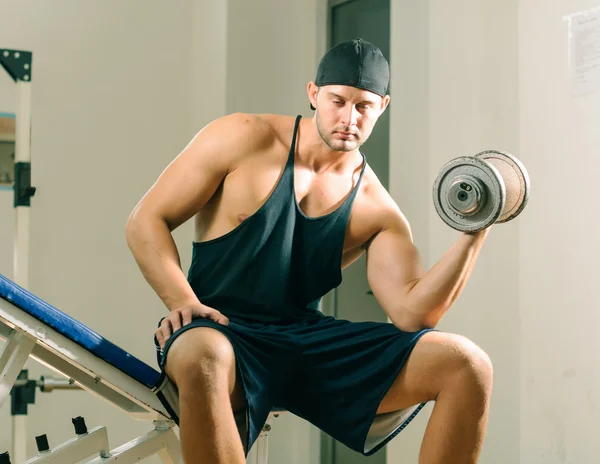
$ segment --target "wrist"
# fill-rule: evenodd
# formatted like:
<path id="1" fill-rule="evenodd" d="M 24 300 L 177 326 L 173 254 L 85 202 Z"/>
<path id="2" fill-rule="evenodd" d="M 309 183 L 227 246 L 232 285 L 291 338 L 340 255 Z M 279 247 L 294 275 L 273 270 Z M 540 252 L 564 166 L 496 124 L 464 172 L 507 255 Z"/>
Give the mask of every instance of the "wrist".
<path id="1" fill-rule="evenodd" d="M 193 296 L 188 298 L 177 300 L 167 303 L 166 306 L 169 311 L 177 310 L 185 307 L 192 306 L 200 306 L 204 307 L 204 305 L 199 301 L 197 297 Z"/>
<path id="2" fill-rule="evenodd" d="M 469 237 L 473 239 L 480 240 L 485 239 L 490 232 L 491 228 L 491 226 L 476 232 L 463 232 L 463 235 Z"/>

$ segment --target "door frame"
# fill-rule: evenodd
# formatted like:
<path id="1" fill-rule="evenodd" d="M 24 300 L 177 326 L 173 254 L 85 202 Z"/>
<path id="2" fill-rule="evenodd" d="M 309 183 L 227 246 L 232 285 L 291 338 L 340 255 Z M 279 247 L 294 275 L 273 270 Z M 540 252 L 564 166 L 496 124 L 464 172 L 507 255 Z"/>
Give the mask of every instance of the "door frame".
<path id="1" fill-rule="evenodd" d="M 320 11 L 325 13 L 324 16 L 325 27 L 321 31 L 325 30 L 325 51 L 329 49 L 332 45 L 333 28 L 332 23 L 333 13 L 333 9 L 344 4 L 355 2 L 360 0 L 322 0 Z M 334 439 L 322 431 L 320 434 L 320 464 L 334 464 L 336 457 L 336 448 L 334 443 Z M 321 302 L 321 310 L 324 314 L 337 317 L 337 288 L 324 295 Z M 324 2 L 327 5 L 323 6 Z"/>

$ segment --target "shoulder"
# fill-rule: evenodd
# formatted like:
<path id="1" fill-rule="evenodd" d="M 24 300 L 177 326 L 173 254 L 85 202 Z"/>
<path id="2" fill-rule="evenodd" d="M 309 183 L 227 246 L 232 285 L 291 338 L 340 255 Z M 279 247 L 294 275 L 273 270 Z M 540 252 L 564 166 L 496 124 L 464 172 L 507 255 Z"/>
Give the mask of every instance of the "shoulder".
<path id="1" fill-rule="evenodd" d="M 412 231 L 408 220 L 396 202 L 382 184 L 370 166 L 366 167 L 362 187 L 363 201 L 375 226 L 374 231 L 367 242 L 363 245 L 363 249 L 368 249 L 369 244 L 379 235 L 385 232 L 390 232 L 404 236 L 412 241 Z"/>
<path id="2" fill-rule="evenodd" d="M 203 128 L 196 136 L 208 142 L 220 145 L 239 146 L 246 148 L 250 147 L 263 146 L 273 141 L 275 135 L 269 122 L 262 115 L 243 113 L 232 113 L 219 118 L 215 120 Z"/>
<path id="3" fill-rule="evenodd" d="M 243 113 L 233 113 L 221 117 L 214 120 L 197 132 L 184 151 L 205 160 L 211 159 L 225 170 L 231 172 L 242 162 L 255 155 L 271 151 L 278 142 L 280 138 L 277 128 L 278 118 L 270 115 Z"/>
<path id="4" fill-rule="evenodd" d="M 237 151 L 239 149 L 246 153 L 268 149 L 279 143 L 289 144 L 294 128 L 295 117 L 273 114 L 232 113 L 217 119 L 201 130 L 196 137 L 205 138 L 208 142 Z"/>

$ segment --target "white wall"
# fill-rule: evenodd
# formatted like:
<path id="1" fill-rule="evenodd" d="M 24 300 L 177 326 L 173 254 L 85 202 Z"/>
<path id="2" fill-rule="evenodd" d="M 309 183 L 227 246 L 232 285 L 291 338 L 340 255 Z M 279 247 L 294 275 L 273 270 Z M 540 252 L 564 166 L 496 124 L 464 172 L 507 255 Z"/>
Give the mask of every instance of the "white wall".
<path id="1" fill-rule="evenodd" d="M 415 242 L 425 265 L 430 265 L 429 242 L 430 215 L 422 212 L 431 210 L 430 155 L 430 51 L 430 35 L 429 2 L 414 2 L 410 0 L 391 0 L 391 29 L 390 86 L 393 90 L 390 105 L 390 136 L 389 191 L 392 196 L 409 221 Z M 387 463 L 392 464 L 399 462 L 417 462 L 422 438 L 431 410 L 431 405 L 427 405 L 418 415 L 411 424 L 387 445 Z"/>
<path id="2" fill-rule="evenodd" d="M 432 209 L 430 187 L 440 166 L 449 159 L 489 148 L 505 149 L 521 158 L 532 177 L 532 195 L 526 211 L 513 223 L 494 227 L 463 296 L 441 324 L 442 329 L 465 334 L 483 347 L 495 363 L 495 386 L 488 432 L 481 463 L 585 463 L 598 461 L 600 447 L 593 433 L 599 428 L 597 342 L 594 336 L 600 299 L 594 292 L 599 247 L 594 239 L 600 229 L 594 202 L 600 140 L 600 91 L 578 97 L 571 95 L 568 61 L 568 25 L 563 16 L 597 6 L 597 2 L 572 0 L 549 2 L 542 0 L 427 2 L 392 1 L 392 85 L 396 92 L 393 98 L 391 152 L 391 191 L 412 222 L 416 240 L 429 266 L 435 263 L 458 235 L 445 227 Z M 387 462 L 415 462 L 430 409 L 391 443 Z"/>
<path id="3" fill-rule="evenodd" d="M 152 336 L 157 320 L 165 312 L 158 299 L 144 281 L 125 243 L 124 226 L 130 211 L 166 165 L 181 149 L 193 134 L 190 99 L 192 42 L 191 2 L 187 1 L 163 2 L 154 0 L 123 2 L 116 0 L 88 3 L 72 0 L 0 2 L 0 47 L 33 50 L 32 181 L 38 190 L 31 207 L 31 235 L 30 290 L 76 318 L 152 366 L 156 365 Z M 137 422 L 88 393 L 71 391 L 40 394 L 28 417 L 28 453 L 35 454 L 35 436 L 47 432 L 52 446 L 72 437 L 71 416 L 84 415 L 89 427 L 106 424 L 113 447 L 148 430 L 152 424 Z M 10 446 L 9 404 L 0 411 L 0 451 Z M 183 227 L 178 235 L 184 265 L 189 254 L 189 235 Z M 35 377 L 50 372 L 35 362 L 29 362 L 30 375 Z M 14 86 L 3 77 L 1 90 L 3 106 Z M 1 192 L 3 208 L 7 196 L 10 192 Z M 1 216 L 12 218 L 12 208 Z M 211 53 L 212 48 L 205 46 L 203 53 Z M 12 248 L 11 240 L 0 245 Z M 2 107 L 2 112 L 15 109 Z"/>
<path id="4" fill-rule="evenodd" d="M 196 131 L 203 127 L 211 121 L 226 114 L 227 73 L 228 15 L 228 1 L 210 1 L 192 0 L 193 27 L 191 32 L 192 40 L 192 51 L 190 58 L 192 73 L 189 83 L 190 88 L 191 120 L 192 131 Z"/>
<path id="5" fill-rule="evenodd" d="M 519 226 L 519 249 L 521 328 L 521 462 L 531 464 L 588 463 L 600 461 L 600 443 L 597 438 L 600 422 L 600 365 L 598 361 L 600 346 L 596 331 L 600 321 L 597 264 L 600 257 L 597 179 L 600 169 L 600 75 L 596 75 L 596 92 L 583 96 L 572 96 L 568 62 L 568 25 L 563 16 L 600 6 L 597 0 L 562 0 L 551 2 L 540 0 L 521 0 L 519 10 L 519 61 L 521 148 L 534 183 L 530 207 Z"/>
<path id="6" fill-rule="evenodd" d="M 306 85 L 314 78 L 318 61 L 318 48 L 320 41 L 317 35 L 317 14 L 319 6 L 317 0 L 306 0 L 302 2 L 270 0 L 229 0 L 227 59 L 227 112 L 241 111 L 259 113 L 278 113 L 292 115 L 302 114 L 306 116 L 313 116 L 307 102 Z"/>
<path id="7" fill-rule="evenodd" d="M 391 146 L 390 191 L 411 223 L 416 242 L 427 266 L 432 267 L 460 235 L 443 223 L 434 211 L 431 190 L 435 176 L 444 163 L 457 156 L 472 155 L 489 148 L 502 149 L 518 155 L 517 30 L 517 2 L 504 0 L 481 2 L 476 0 L 415 2 L 392 1 L 392 87 L 391 126 Z M 513 223 L 494 230 L 480 256 L 478 265 L 464 293 L 439 326 L 441 330 L 462 334 L 473 340 L 489 353 L 495 365 L 495 387 L 487 438 L 481 462 L 490 463 L 519 462 L 519 381 L 518 248 L 518 226 Z M 426 424 L 432 408 L 431 404 L 389 445 L 388 462 L 416 462 Z"/>

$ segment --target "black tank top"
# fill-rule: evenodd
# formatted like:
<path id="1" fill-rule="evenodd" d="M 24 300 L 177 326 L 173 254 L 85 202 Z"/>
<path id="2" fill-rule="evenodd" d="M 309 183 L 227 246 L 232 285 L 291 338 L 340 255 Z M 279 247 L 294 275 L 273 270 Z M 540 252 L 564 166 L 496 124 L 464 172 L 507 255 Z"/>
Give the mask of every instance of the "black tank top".
<path id="1" fill-rule="evenodd" d="M 223 236 L 207 241 L 193 243 L 192 261 L 188 275 L 188 280 L 200 301 L 204 304 L 219 310 L 228 317 L 268 323 L 284 322 L 319 315 L 318 304 L 322 296 L 340 284 L 342 280 L 341 268 L 344 239 L 353 203 L 366 167 L 366 160 L 364 156 L 359 179 L 350 194 L 341 206 L 331 213 L 316 218 L 305 216 L 297 202 L 294 186 L 294 160 L 297 130 L 301 118 L 300 114 L 296 119 L 289 155 L 283 172 L 275 188 L 267 200 L 256 213 L 247 218 L 236 228 Z"/>

